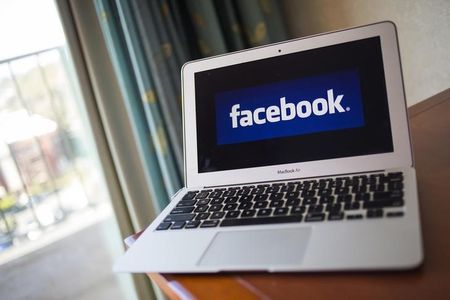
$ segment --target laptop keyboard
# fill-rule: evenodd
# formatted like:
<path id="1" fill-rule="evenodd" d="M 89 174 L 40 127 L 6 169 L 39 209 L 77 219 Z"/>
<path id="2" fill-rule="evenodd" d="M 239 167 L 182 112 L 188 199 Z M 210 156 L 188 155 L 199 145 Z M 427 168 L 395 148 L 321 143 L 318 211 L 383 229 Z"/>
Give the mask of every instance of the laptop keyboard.
<path id="1" fill-rule="evenodd" d="M 254 185 L 235 186 L 226 188 L 205 189 L 187 192 L 179 202 L 159 225 L 156 230 L 169 230 L 203 228 L 267 224 L 336 221 L 349 220 L 402 217 L 404 213 L 402 208 L 404 204 L 403 193 L 403 174 L 399 172 L 317 179 Z"/>

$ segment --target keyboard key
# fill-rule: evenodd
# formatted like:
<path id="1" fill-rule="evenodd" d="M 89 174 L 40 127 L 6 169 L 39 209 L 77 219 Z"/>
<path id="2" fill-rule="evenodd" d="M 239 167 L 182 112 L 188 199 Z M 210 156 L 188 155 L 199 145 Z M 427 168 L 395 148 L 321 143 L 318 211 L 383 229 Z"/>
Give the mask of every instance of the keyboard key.
<path id="1" fill-rule="evenodd" d="M 252 195 L 244 195 L 239 198 L 239 202 L 249 202 L 253 200 L 254 196 Z"/>
<path id="2" fill-rule="evenodd" d="M 232 226 L 256 225 L 266 224 L 289 223 L 297 222 L 301 222 L 303 216 L 299 215 L 297 216 L 282 216 L 268 217 L 248 218 L 226 219 L 223 220 L 220 224 L 221 227 Z"/>
<path id="3" fill-rule="evenodd" d="M 359 202 L 352 202 L 348 203 L 345 203 L 344 208 L 344 210 L 357 210 L 361 207 L 360 206 Z"/>
<path id="4" fill-rule="evenodd" d="M 217 198 L 221 197 L 222 193 L 224 192 L 219 190 L 215 190 L 210 194 L 210 198 Z"/>
<path id="5" fill-rule="evenodd" d="M 260 184 L 255 187 L 259 188 L 265 188 L 271 186 L 268 184 Z"/>
<path id="6" fill-rule="evenodd" d="M 280 188 L 280 186 L 271 186 L 266 189 L 266 193 L 275 193 L 279 192 Z"/>
<path id="7" fill-rule="evenodd" d="M 183 197 L 182 200 L 190 200 L 194 199 L 194 198 L 198 192 L 199 191 L 191 191 L 187 192 Z"/>
<path id="8" fill-rule="evenodd" d="M 195 205 L 195 204 L 197 200 L 184 200 L 180 201 L 177 205 L 177 207 L 191 206 Z"/>
<path id="9" fill-rule="evenodd" d="M 275 208 L 274 213 L 274 215 L 286 215 L 288 213 L 289 209 L 285 207 L 277 207 L 279 208 Z"/>
<path id="10" fill-rule="evenodd" d="M 219 220 L 205 220 L 205 222 L 204 220 L 200 226 L 202 228 L 206 228 L 217 227 L 219 223 Z"/>
<path id="11" fill-rule="evenodd" d="M 401 172 L 390 172 L 387 174 L 389 178 L 403 178 L 403 173 Z"/>
<path id="12" fill-rule="evenodd" d="M 347 215 L 347 219 L 350 220 L 362 219 L 363 217 L 363 215 L 361 214 L 350 214 L 352 215 Z"/>
<path id="13" fill-rule="evenodd" d="M 385 184 L 383 183 L 379 183 L 381 184 L 373 184 L 369 186 L 369 190 L 372 192 L 384 192 L 385 190 Z"/>
<path id="14" fill-rule="evenodd" d="M 238 197 L 234 196 L 232 197 L 227 197 L 224 202 L 224 203 L 228 204 L 229 203 L 237 203 L 238 201 Z"/>
<path id="15" fill-rule="evenodd" d="M 223 195 L 225 197 L 230 197 L 235 195 L 236 194 L 236 190 L 228 190 L 224 192 Z"/>
<path id="16" fill-rule="evenodd" d="M 236 196 L 247 195 L 249 195 L 251 191 L 249 188 L 245 188 L 241 189 L 236 192 Z"/>
<path id="17" fill-rule="evenodd" d="M 238 204 L 234 203 L 230 203 L 225 205 L 223 210 L 226 211 L 232 210 L 236 210 L 236 209 L 238 206 Z"/>
<path id="18" fill-rule="evenodd" d="M 372 175 L 369 178 L 368 183 L 369 185 L 373 184 L 377 184 L 381 182 L 377 179 L 380 177 Z"/>
<path id="19" fill-rule="evenodd" d="M 290 192 L 294 191 L 296 187 L 295 185 L 290 184 L 288 185 L 282 186 L 280 190 L 281 193 Z"/>
<path id="20" fill-rule="evenodd" d="M 364 193 L 367 191 L 367 187 L 366 185 L 358 186 L 360 185 L 356 186 L 356 185 L 352 187 L 352 193 Z"/>
<path id="21" fill-rule="evenodd" d="M 265 194 L 261 195 L 256 195 L 254 198 L 255 201 L 264 201 L 268 199 L 269 195 Z"/>
<path id="22" fill-rule="evenodd" d="M 177 207 L 173 209 L 170 214 L 183 214 L 192 212 L 194 209 L 194 207 Z"/>
<path id="23" fill-rule="evenodd" d="M 400 211 L 396 212 L 389 212 L 387 213 L 387 217 L 400 217 L 404 216 L 404 212 Z"/>
<path id="24" fill-rule="evenodd" d="M 387 182 L 391 182 L 389 183 L 396 182 L 401 182 L 403 181 L 403 177 L 388 177 L 388 178 Z"/>
<path id="25" fill-rule="evenodd" d="M 258 216 L 268 216 L 272 213 L 272 209 L 268 208 L 262 208 L 264 209 L 259 209 L 257 215 Z"/>
<path id="26" fill-rule="evenodd" d="M 247 210 L 247 209 L 251 209 L 253 205 L 253 203 L 251 202 L 243 202 L 239 205 L 238 209 Z"/>
<path id="27" fill-rule="evenodd" d="M 212 199 L 210 203 L 212 205 L 218 204 L 222 204 L 224 202 L 224 198 L 214 198 L 216 199 Z"/>
<path id="28" fill-rule="evenodd" d="M 169 229 L 169 227 L 173 224 L 170 222 L 163 222 L 161 223 L 160 223 L 156 229 L 157 230 L 165 230 Z"/>
<path id="29" fill-rule="evenodd" d="M 333 196 L 321 196 L 319 200 L 320 203 L 322 204 L 326 204 L 333 203 L 335 199 L 335 197 Z"/>
<path id="30" fill-rule="evenodd" d="M 305 198 L 302 203 L 303 205 L 307 205 L 316 204 L 318 199 L 315 197 L 308 197 L 310 198 Z"/>
<path id="31" fill-rule="evenodd" d="M 195 212 L 206 212 L 208 209 L 208 205 L 200 205 L 199 207 L 198 205 L 194 211 Z"/>
<path id="32" fill-rule="evenodd" d="M 342 212 L 331 212 L 333 213 L 329 213 L 328 218 L 329 221 L 342 220 L 344 217 L 344 213 Z"/>
<path id="33" fill-rule="evenodd" d="M 285 204 L 285 206 L 298 206 L 300 204 L 300 200 L 298 199 L 290 198 L 292 199 L 288 199 Z"/>
<path id="34" fill-rule="evenodd" d="M 307 184 L 313 184 L 317 183 L 317 180 L 313 179 L 315 180 L 305 180 L 304 183 Z"/>
<path id="35" fill-rule="evenodd" d="M 388 173 L 387 179 L 388 177 L 389 182 L 399 182 L 403 181 L 403 174 L 401 172 L 398 172 L 394 173 Z"/>
<path id="36" fill-rule="evenodd" d="M 256 210 L 244 210 L 241 215 L 242 218 L 247 217 L 252 217 L 256 214 Z"/>
<path id="37" fill-rule="evenodd" d="M 319 204 L 320 205 L 310 205 L 308 211 L 310 213 L 321 213 L 323 210 L 323 205 Z"/>
<path id="38" fill-rule="evenodd" d="M 198 200 L 197 205 L 207 205 L 210 201 L 210 199 L 200 199 L 202 200 Z"/>
<path id="39" fill-rule="evenodd" d="M 266 201 L 258 201 L 260 202 L 255 202 L 253 206 L 253 208 L 265 208 L 267 207 L 269 203 Z"/>
<path id="40" fill-rule="evenodd" d="M 255 195 L 259 195 L 264 194 L 265 190 L 265 188 L 261 187 L 263 188 L 255 188 L 251 190 L 251 194 Z"/>
<path id="41" fill-rule="evenodd" d="M 331 185 L 333 187 L 339 187 L 343 186 L 345 181 L 341 179 L 337 178 Z"/>
<path id="42" fill-rule="evenodd" d="M 337 201 L 340 202 L 351 202 L 352 200 L 352 195 L 350 194 L 340 194 L 339 196 L 338 194 Z"/>
<path id="43" fill-rule="evenodd" d="M 200 225 L 200 221 L 196 221 L 198 220 L 194 221 L 190 221 L 186 223 L 185 228 L 186 229 L 191 229 L 196 228 Z"/>
<path id="44" fill-rule="evenodd" d="M 301 194 L 297 191 L 293 192 L 290 192 L 286 194 L 286 199 L 298 199 L 298 198 L 300 195 Z"/>
<path id="45" fill-rule="evenodd" d="M 302 197 L 305 198 L 310 197 L 314 197 L 316 192 L 315 190 L 303 190 L 301 194 Z"/>
<path id="46" fill-rule="evenodd" d="M 282 207 L 284 205 L 284 201 L 282 200 L 274 200 L 270 202 L 270 207 Z"/>
<path id="47" fill-rule="evenodd" d="M 305 222 L 312 222 L 323 221 L 325 218 L 325 214 L 323 213 L 308 213 L 305 218 Z"/>
<path id="48" fill-rule="evenodd" d="M 224 205 L 218 204 L 213 204 L 215 205 L 211 205 L 208 211 L 213 212 L 219 211 L 222 210 L 223 206 Z"/>
<path id="49" fill-rule="evenodd" d="M 181 214 L 177 215 L 168 215 L 164 220 L 164 222 L 171 222 L 184 221 L 188 221 L 192 220 L 195 216 L 195 214 Z"/>
<path id="50" fill-rule="evenodd" d="M 404 186 L 402 182 L 389 182 L 388 185 L 388 189 L 392 191 L 395 190 L 402 190 Z"/>
<path id="51" fill-rule="evenodd" d="M 295 207 L 292 207 L 291 210 L 291 214 L 293 214 L 297 215 L 302 214 L 306 211 L 306 207 L 304 206 L 299 206 Z"/>
<path id="52" fill-rule="evenodd" d="M 403 192 L 401 191 L 393 191 L 391 192 L 375 192 L 373 195 L 373 199 L 376 200 L 386 199 L 395 198 L 402 198 L 403 196 Z"/>
<path id="53" fill-rule="evenodd" d="M 318 196 L 330 196 L 332 194 L 332 190 L 330 189 L 323 189 L 318 191 Z"/>
<path id="54" fill-rule="evenodd" d="M 347 187 L 338 187 L 336 188 L 335 189 L 335 194 L 340 195 L 344 194 L 348 194 L 349 192 L 349 188 Z"/>
<path id="55" fill-rule="evenodd" d="M 359 181 L 359 177 L 357 176 L 353 176 L 351 179 L 347 180 L 346 179 L 345 187 L 347 188 L 355 185 L 359 185 L 360 184 Z M 348 194 L 348 191 L 347 192 Z"/>
<path id="56" fill-rule="evenodd" d="M 239 216 L 240 212 L 241 211 L 228 211 L 226 215 L 225 214 L 225 218 L 237 218 Z"/>
<path id="57" fill-rule="evenodd" d="M 317 180 L 319 188 L 323 188 L 327 186 L 327 179 L 321 178 L 323 179 L 319 179 L 318 182 Z"/>
<path id="58" fill-rule="evenodd" d="M 378 182 L 381 183 L 388 183 L 389 181 L 389 177 L 384 175 L 385 174 L 383 174 L 379 176 Z"/>
<path id="59" fill-rule="evenodd" d="M 369 201 L 371 196 L 369 193 L 359 193 L 355 195 L 355 200 L 358 201 Z"/>
<path id="60" fill-rule="evenodd" d="M 204 220 L 209 218 L 210 214 L 211 213 L 201 213 L 197 214 L 197 215 L 195 219 L 198 220 Z"/>
<path id="61" fill-rule="evenodd" d="M 273 200 L 278 200 L 283 199 L 284 193 L 273 193 L 272 195 L 271 193 L 270 199 Z"/>
<path id="62" fill-rule="evenodd" d="M 204 199 L 208 197 L 209 194 L 210 193 L 206 191 L 202 191 L 198 193 L 195 197 L 195 199 Z"/>
<path id="63" fill-rule="evenodd" d="M 210 217 L 210 219 L 220 219 L 224 217 L 225 213 L 226 212 L 222 212 L 218 211 L 217 212 L 213 212 Z"/>
<path id="64" fill-rule="evenodd" d="M 181 229 L 184 227 L 186 222 L 182 221 L 178 222 L 174 222 L 174 224 L 172 225 L 170 229 L 172 230 Z"/>
<path id="65" fill-rule="evenodd" d="M 341 211 L 341 204 L 339 203 L 335 203 L 331 204 L 327 204 L 326 208 L 326 212 L 327 211 L 331 213 L 336 213 Z"/>
<path id="66" fill-rule="evenodd" d="M 363 207 L 366 209 L 381 208 L 386 207 L 399 207 L 404 205 L 404 203 L 403 199 L 399 198 L 396 199 L 394 198 L 395 199 L 377 200 L 364 202 L 364 203 Z"/>
<path id="67" fill-rule="evenodd" d="M 366 215 L 368 219 L 369 218 L 379 218 L 383 217 L 383 210 L 381 209 L 371 209 L 369 210 L 368 210 Z"/>

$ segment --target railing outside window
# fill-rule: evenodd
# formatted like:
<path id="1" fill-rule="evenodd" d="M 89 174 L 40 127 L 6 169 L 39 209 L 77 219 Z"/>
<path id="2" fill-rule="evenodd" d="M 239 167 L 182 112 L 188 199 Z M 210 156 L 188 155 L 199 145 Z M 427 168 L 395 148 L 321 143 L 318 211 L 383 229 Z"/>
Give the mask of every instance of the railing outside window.
<path id="1" fill-rule="evenodd" d="M 64 47 L 55 47 L 0 62 L 0 251 L 38 238 L 81 211 L 85 211 L 96 207 L 104 199 L 94 195 L 105 195 L 104 191 L 99 191 L 103 186 L 100 182 L 99 174 L 92 162 L 92 158 L 88 157 L 90 142 L 86 137 L 83 119 L 79 113 L 77 89 L 72 86 L 71 73 Z"/>

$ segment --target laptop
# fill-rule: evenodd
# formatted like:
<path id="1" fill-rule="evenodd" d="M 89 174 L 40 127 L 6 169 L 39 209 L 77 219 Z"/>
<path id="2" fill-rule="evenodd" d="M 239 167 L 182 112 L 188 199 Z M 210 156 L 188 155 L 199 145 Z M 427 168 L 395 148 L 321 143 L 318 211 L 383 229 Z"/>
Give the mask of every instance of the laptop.
<path id="1" fill-rule="evenodd" d="M 114 271 L 182 273 L 233 271 L 264 271 L 275 272 L 298 271 L 391 270 L 409 269 L 420 265 L 423 259 L 417 189 L 395 25 L 389 21 L 375 24 L 302 38 L 186 63 L 182 69 L 185 186 L 172 197 L 171 202 L 115 264 Z"/>

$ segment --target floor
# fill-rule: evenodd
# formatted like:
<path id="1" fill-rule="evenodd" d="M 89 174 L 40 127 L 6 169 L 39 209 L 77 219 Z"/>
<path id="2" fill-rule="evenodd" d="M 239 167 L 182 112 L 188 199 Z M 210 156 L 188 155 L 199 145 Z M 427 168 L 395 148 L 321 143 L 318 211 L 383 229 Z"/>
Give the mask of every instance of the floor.
<path id="1" fill-rule="evenodd" d="M 50 300 L 57 299 L 67 299 L 96 300 L 106 299 L 111 300 L 128 299 L 122 291 L 123 281 L 119 276 L 127 275 L 116 275 L 111 271 L 113 260 L 113 255 L 110 250 L 112 241 L 109 233 L 113 233 L 114 223 L 112 216 L 103 220 L 26 255 L 15 259 L 0 266 L 0 298 L 9 300 L 40 299 Z"/>

